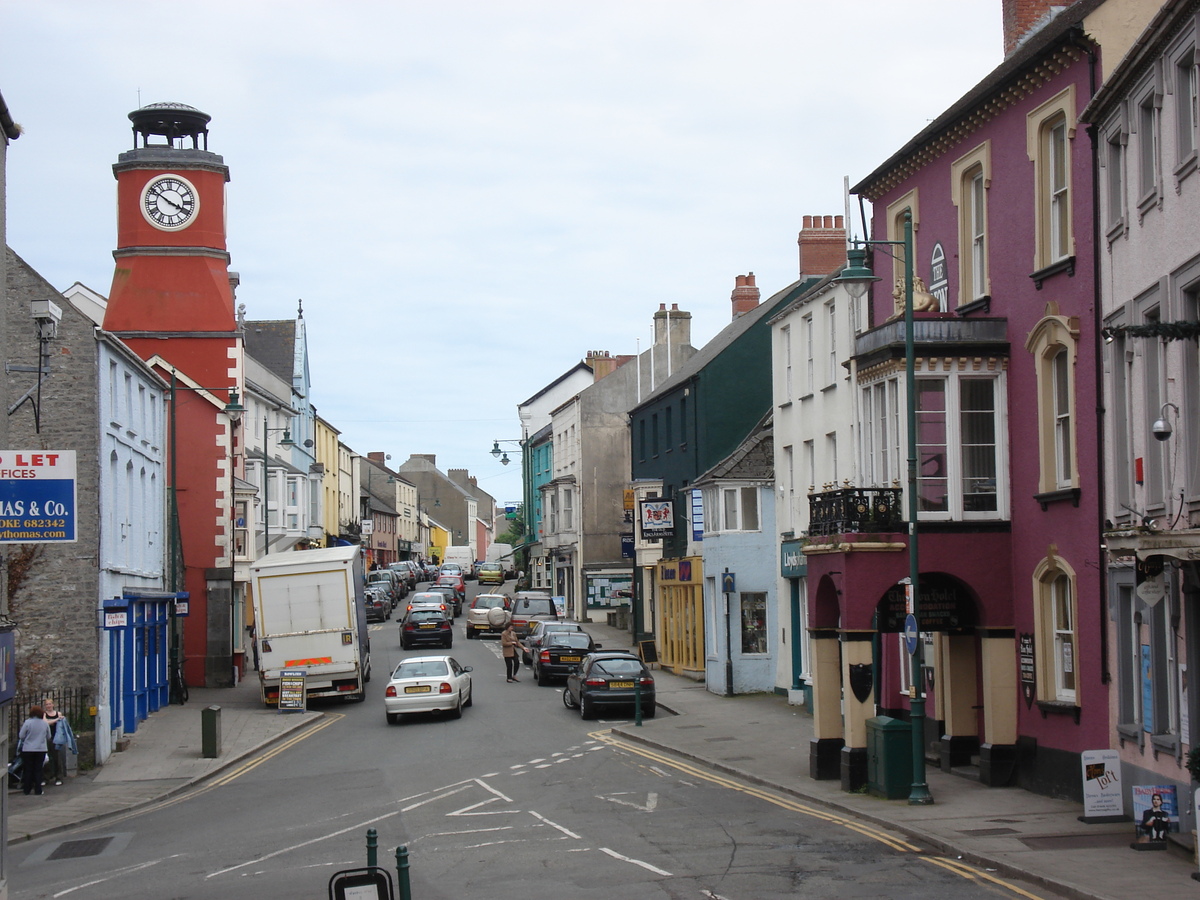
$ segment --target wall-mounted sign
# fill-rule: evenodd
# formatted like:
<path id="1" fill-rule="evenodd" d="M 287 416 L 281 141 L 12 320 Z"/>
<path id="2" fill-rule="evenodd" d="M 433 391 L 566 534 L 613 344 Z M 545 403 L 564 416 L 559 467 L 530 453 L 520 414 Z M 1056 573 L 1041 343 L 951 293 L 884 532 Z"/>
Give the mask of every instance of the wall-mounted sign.
<path id="1" fill-rule="evenodd" d="M 956 580 L 931 575 L 921 578 L 916 602 L 920 631 L 947 631 L 974 627 L 976 623 L 974 600 Z M 912 611 L 909 598 L 909 584 L 899 583 L 890 588 L 879 608 L 879 631 L 886 633 L 899 633 L 903 632 L 905 619 Z"/>
<path id="2" fill-rule="evenodd" d="M 1166 594 L 1164 556 L 1153 556 L 1143 557 L 1139 556 L 1136 561 L 1135 574 L 1135 591 L 1139 598 L 1149 607 L 1155 606 Z"/>
<path id="3" fill-rule="evenodd" d="M 639 516 L 642 535 L 643 539 L 669 538 L 674 532 L 674 520 L 673 501 L 660 499 L 640 500 L 639 507 Z"/>
<path id="4" fill-rule="evenodd" d="M 128 625 L 128 614 L 127 610 L 114 610 L 110 611 L 106 610 L 104 613 L 104 626 L 107 629 L 124 628 Z"/>
<path id="5" fill-rule="evenodd" d="M 781 566 L 780 573 L 783 578 L 797 578 L 806 577 L 807 571 L 807 559 L 802 550 L 802 543 L 799 539 L 781 542 Z"/>
<path id="6" fill-rule="evenodd" d="M 1019 666 L 1019 676 L 1022 692 L 1027 708 L 1031 708 L 1032 703 L 1036 693 L 1036 665 L 1034 643 L 1034 637 L 1032 633 L 1021 633 L 1018 640 Z"/>
<path id="7" fill-rule="evenodd" d="M 691 491 L 691 512 L 692 520 L 691 524 L 692 540 L 697 541 L 702 541 L 705 527 L 702 493 L 698 488 Z"/>
<path id="8" fill-rule="evenodd" d="M 948 272 L 945 253 L 943 245 L 939 242 L 934 244 L 930 261 L 930 276 L 928 284 L 929 293 L 936 298 L 939 304 L 939 311 L 948 311 Z"/>
<path id="9" fill-rule="evenodd" d="M 0 543 L 52 543 L 76 541 L 76 451 L 1 450 L 0 455 Z"/>

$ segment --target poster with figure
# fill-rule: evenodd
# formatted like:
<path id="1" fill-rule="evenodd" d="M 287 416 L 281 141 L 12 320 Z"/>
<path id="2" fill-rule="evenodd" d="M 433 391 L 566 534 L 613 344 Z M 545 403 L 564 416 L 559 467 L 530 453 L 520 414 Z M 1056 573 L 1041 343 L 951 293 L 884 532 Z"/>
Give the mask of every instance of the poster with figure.
<path id="1" fill-rule="evenodd" d="M 1132 796 L 1136 837 L 1137 844 L 1160 844 L 1165 842 L 1168 832 L 1179 832 L 1179 818 L 1175 785 L 1133 785 Z"/>

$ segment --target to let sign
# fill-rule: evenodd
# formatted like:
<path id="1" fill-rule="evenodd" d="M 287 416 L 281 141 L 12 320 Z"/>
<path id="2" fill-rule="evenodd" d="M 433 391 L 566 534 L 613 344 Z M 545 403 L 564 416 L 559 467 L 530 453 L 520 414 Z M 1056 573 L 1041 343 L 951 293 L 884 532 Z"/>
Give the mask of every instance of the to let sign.
<path id="1" fill-rule="evenodd" d="M 2 450 L 0 454 L 0 543 L 47 543 L 76 541 L 76 452 L 71 451 Z"/>

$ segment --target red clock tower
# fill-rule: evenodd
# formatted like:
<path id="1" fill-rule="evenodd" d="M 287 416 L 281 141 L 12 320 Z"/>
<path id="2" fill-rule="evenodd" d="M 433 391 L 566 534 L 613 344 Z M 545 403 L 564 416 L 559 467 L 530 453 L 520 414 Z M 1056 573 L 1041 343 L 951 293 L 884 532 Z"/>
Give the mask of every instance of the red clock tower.
<path id="1" fill-rule="evenodd" d="M 233 527 L 234 423 L 224 410 L 231 389 L 242 385 L 243 345 L 235 314 L 225 230 L 225 187 L 230 175 L 222 157 L 207 150 L 209 115 L 184 104 L 158 103 L 131 112 L 135 149 L 122 153 L 113 168 L 118 184 L 118 232 L 114 276 L 102 327 L 118 336 L 176 387 L 169 408 L 169 471 L 178 512 L 174 540 L 167 540 L 167 587 L 190 593 L 181 633 L 184 676 L 187 684 L 214 687 L 233 685 L 233 638 L 241 586 L 234 582 Z"/>

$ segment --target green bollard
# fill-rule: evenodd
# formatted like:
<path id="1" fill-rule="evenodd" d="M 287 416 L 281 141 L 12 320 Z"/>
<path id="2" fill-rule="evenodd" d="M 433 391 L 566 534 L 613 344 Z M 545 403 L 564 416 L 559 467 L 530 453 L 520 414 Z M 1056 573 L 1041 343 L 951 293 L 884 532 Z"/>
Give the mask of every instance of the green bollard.
<path id="1" fill-rule="evenodd" d="M 634 683 L 635 699 L 635 726 L 642 726 L 641 681 L 641 677 L 639 673 Z"/>
<path id="2" fill-rule="evenodd" d="M 372 828 L 367 830 L 367 867 L 372 868 L 377 867 L 377 851 L 378 845 L 376 829 Z"/>
<path id="3" fill-rule="evenodd" d="M 408 850 L 406 845 L 400 845 L 396 850 L 396 864 L 398 876 L 398 883 L 400 900 L 412 900 L 411 888 L 409 878 L 409 873 Z"/>

